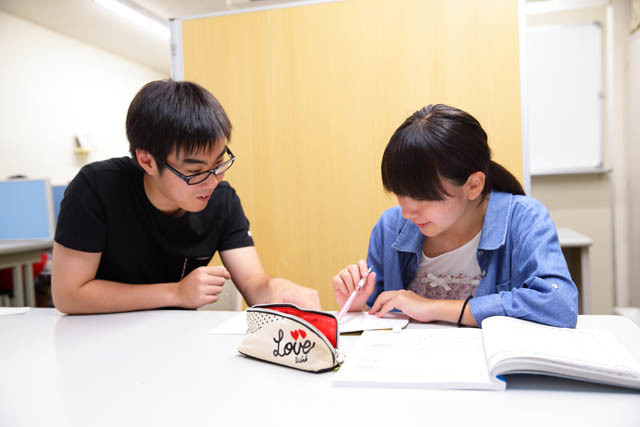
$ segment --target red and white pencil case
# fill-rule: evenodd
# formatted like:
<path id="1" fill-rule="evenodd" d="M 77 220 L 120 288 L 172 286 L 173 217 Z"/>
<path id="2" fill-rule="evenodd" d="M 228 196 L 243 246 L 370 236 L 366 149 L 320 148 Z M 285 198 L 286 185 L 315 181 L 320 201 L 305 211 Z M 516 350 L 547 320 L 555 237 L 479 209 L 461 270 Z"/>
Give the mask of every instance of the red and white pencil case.
<path id="1" fill-rule="evenodd" d="M 265 361 L 311 372 L 323 372 L 332 370 L 340 365 L 343 361 L 343 357 L 338 348 L 339 331 L 337 318 L 332 314 L 319 311 L 301 309 L 291 304 L 267 304 L 252 306 L 246 310 L 248 328 L 244 338 L 238 349 L 241 354 Z"/>

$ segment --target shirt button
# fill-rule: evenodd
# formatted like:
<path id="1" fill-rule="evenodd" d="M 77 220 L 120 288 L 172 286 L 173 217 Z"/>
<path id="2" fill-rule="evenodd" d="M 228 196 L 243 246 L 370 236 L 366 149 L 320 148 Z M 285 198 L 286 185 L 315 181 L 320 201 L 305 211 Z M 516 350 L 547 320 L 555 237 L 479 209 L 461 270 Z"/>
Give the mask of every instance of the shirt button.
<path id="1" fill-rule="evenodd" d="M 479 250 L 478 253 L 479 256 L 482 256 L 484 252 L 482 251 L 484 250 Z"/>
<path id="2" fill-rule="evenodd" d="M 486 270 L 482 270 L 481 274 L 483 277 L 486 276 Z"/>

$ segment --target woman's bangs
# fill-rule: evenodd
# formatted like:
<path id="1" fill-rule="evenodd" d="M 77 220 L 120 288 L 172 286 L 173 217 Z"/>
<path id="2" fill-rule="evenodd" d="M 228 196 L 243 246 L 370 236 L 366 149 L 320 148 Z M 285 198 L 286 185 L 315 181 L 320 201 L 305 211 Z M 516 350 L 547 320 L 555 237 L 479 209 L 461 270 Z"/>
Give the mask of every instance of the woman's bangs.
<path id="1" fill-rule="evenodd" d="M 383 185 L 386 191 L 393 193 L 398 196 L 403 196 L 418 200 L 427 200 L 431 201 L 442 200 L 449 195 L 442 184 L 440 175 L 436 165 L 438 165 L 437 154 L 425 146 L 424 136 L 415 137 L 409 129 L 402 129 L 406 132 L 394 135 L 384 151 L 381 167 Z"/>

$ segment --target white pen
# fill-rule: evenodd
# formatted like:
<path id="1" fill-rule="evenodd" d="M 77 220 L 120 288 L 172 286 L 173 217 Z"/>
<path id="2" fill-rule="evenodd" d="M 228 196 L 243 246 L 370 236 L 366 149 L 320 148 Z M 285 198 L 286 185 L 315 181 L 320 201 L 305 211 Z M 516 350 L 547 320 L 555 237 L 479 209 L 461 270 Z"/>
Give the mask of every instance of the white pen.
<path id="1" fill-rule="evenodd" d="M 371 272 L 373 267 L 371 266 L 368 270 L 366 275 L 361 278 L 357 284 L 355 290 L 351 294 L 345 303 L 338 315 L 338 321 L 340 321 L 345 314 L 349 309 L 353 302 L 357 293 L 361 290 L 365 283 L 368 276 Z"/>

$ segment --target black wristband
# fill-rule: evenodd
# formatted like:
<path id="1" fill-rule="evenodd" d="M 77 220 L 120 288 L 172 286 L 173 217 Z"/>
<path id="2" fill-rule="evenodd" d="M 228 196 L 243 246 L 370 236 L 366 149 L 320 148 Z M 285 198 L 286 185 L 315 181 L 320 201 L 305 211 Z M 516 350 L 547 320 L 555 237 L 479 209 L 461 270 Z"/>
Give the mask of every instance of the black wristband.
<path id="1" fill-rule="evenodd" d="M 462 326 L 462 320 L 465 309 L 470 299 L 474 298 L 473 297 L 472 295 L 469 295 L 465 300 L 462 307 L 459 318 L 457 324 L 458 328 Z"/>

